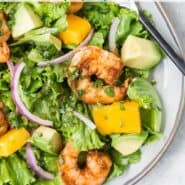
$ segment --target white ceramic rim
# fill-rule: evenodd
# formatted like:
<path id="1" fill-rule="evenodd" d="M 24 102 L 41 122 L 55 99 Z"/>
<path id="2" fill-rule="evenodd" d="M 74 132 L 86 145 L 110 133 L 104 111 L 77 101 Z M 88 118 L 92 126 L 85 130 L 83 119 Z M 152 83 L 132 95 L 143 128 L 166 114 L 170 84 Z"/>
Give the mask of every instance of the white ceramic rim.
<path id="1" fill-rule="evenodd" d="M 139 173 L 134 177 L 125 183 L 124 185 L 133 185 L 135 184 L 151 171 L 154 167 L 160 160 L 163 156 L 167 150 L 174 138 L 180 125 L 185 107 L 185 77 L 183 77 L 182 82 L 181 98 L 181 102 L 179 107 L 177 116 L 176 117 L 175 123 L 171 132 L 164 146 L 160 151 L 158 155 Z M 175 42 L 179 50 L 181 55 L 183 55 L 183 50 L 180 43 L 175 29 L 169 19 L 161 3 L 159 2 L 155 2 L 155 4 L 157 8 L 161 14 Z"/>

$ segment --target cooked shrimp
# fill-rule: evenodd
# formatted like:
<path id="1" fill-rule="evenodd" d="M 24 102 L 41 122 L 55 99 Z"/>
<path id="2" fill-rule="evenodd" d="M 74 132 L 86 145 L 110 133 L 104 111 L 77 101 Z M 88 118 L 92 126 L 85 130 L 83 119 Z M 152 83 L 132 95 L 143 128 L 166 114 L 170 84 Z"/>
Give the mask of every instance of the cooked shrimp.
<path id="1" fill-rule="evenodd" d="M 6 42 L 2 42 L 2 44 L 0 41 L 0 63 L 3 62 L 7 62 L 9 60 L 10 54 L 10 50 Z"/>
<path id="2" fill-rule="evenodd" d="M 81 97 L 81 100 L 87 103 L 92 104 L 99 103 L 108 104 L 123 99 L 126 93 L 126 88 L 124 83 L 122 87 L 115 86 L 117 80 L 121 73 L 124 66 L 124 63 L 115 55 L 114 54 L 99 48 L 95 46 L 88 46 L 81 48 L 74 56 L 71 63 L 72 68 L 73 67 L 77 67 L 81 73 L 83 77 L 83 79 L 81 79 L 75 80 L 70 83 L 69 83 L 73 91 L 79 91 L 83 89 L 84 93 Z M 93 74 L 94 75 L 98 78 L 104 80 L 105 83 L 109 85 L 110 86 L 105 86 L 97 88 L 93 87 L 93 83 L 90 79 L 90 78 Z M 114 94 L 111 96 L 106 93 L 106 88 L 109 87 L 113 88 Z"/>
<path id="3" fill-rule="evenodd" d="M 5 134 L 8 129 L 8 123 L 6 119 L 5 115 L 3 111 L 3 105 L 0 101 L 0 136 L 4 134 Z"/>
<path id="4" fill-rule="evenodd" d="M 99 48 L 95 46 L 87 46 L 82 48 L 74 55 L 74 56 L 72 60 L 71 65 L 79 68 L 83 76 L 88 76 L 95 75 L 100 79 L 104 80 L 105 82 L 106 83 L 113 86 L 120 75 L 124 66 L 124 63 L 115 55 L 114 54 Z"/>
<path id="5" fill-rule="evenodd" d="M 10 31 L 8 27 L 6 22 L 5 17 L 2 11 L 0 11 L 0 24 L 1 22 L 0 27 L 0 62 L 5 62 L 9 59 L 10 55 L 10 51 L 8 46 L 6 42 L 9 39 L 10 35 Z"/>
<path id="6" fill-rule="evenodd" d="M 1 22 L 0 26 L 0 30 L 1 34 L 0 37 L 0 41 L 1 43 L 7 41 L 9 39 L 11 31 L 10 33 L 10 31 L 7 25 L 7 23 L 3 12 L 1 10 L 0 12 L 0 22 Z"/>
<path id="7" fill-rule="evenodd" d="M 85 79 L 80 79 L 76 81 L 72 81 L 74 82 L 70 85 L 77 91 L 81 91 L 85 92 L 81 95 L 80 99 L 85 102 L 90 104 L 101 103 L 105 104 L 109 104 L 113 102 L 121 100 L 125 95 L 127 89 L 124 85 L 120 87 L 114 86 L 108 86 L 108 85 L 100 87 L 95 88 L 93 85 L 93 84 L 90 79 L 91 78 L 83 78 Z M 113 94 L 112 96 L 106 93 L 106 89 L 109 89 L 107 88 L 112 88 Z"/>
<path id="8" fill-rule="evenodd" d="M 89 151 L 87 155 L 86 164 L 85 168 L 80 169 L 77 164 L 78 157 L 79 153 L 77 150 L 75 150 L 71 143 L 67 143 L 61 154 L 62 159 L 63 158 L 64 162 L 63 164 L 59 164 L 59 171 L 60 169 L 62 179 L 65 184 L 66 185 L 100 185 L 104 182 L 110 171 L 112 164 L 112 162 L 108 154 L 102 152 L 94 151 Z"/>

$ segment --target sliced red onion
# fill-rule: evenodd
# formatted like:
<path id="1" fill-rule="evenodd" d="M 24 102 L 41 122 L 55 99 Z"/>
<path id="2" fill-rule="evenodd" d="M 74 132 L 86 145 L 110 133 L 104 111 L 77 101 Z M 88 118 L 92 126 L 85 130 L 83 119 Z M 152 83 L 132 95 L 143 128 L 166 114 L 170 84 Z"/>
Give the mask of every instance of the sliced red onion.
<path id="1" fill-rule="evenodd" d="M 64 55 L 52 60 L 48 61 L 42 61 L 37 64 L 37 65 L 41 67 L 50 65 L 54 65 L 59 64 L 65 61 L 73 56 L 74 56 L 75 53 L 79 51 L 77 50 L 82 47 L 87 45 L 91 39 L 93 35 L 94 31 L 94 29 L 91 29 L 91 30 L 86 38 L 81 42 L 79 46 L 70 52 Z"/>
<path id="2" fill-rule="evenodd" d="M 14 66 L 12 60 L 8 60 L 10 61 L 7 61 L 8 69 L 9 67 L 11 77 L 13 77 L 14 71 Z"/>
<path id="3" fill-rule="evenodd" d="M 73 56 L 75 56 L 73 55 L 77 52 L 77 48 L 72 51 L 64 55 L 50 61 L 42 61 L 37 64 L 39 67 L 43 67 L 46 66 L 59 64 L 65 61 Z"/>
<path id="4" fill-rule="evenodd" d="M 82 121 L 89 127 L 92 129 L 95 129 L 96 127 L 94 123 L 88 118 L 80 113 L 76 111 L 73 111 L 73 114 Z"/>
<path id="5" fill-rule="evenodd" d="M 116 34 L 118 26 L 120 22 L 119 18 L 117 17 L 115 18 L 114 19 L 110 28 L 108 40 L 109 40 L 109 49 L 112 53 L 113 52 L 116 50 Z"/>
<path id="6" fill-rule="evenodd" d="M 94 33 L 94 29 L 92 28 L 86 38 L 79 44 L 78 48 L 85 46 L 89 43 Z"/>
<path id="7" fill-rule="evenodd" d="M 34 171 L 36 175 L 42 178 L 47 180 L 51 180 L 54 179 L 54 175 L 46 171 L 39 166 L 37 164 L 36 158 L 34 152 L 31 147 L 30 144 L 27 144 L 26 149 L 26 156 L 27 162 L 30 168 Z"/>
<path id="8" fill-rule="evenodd" d="M 52 121 L 46 120 L 43 119 L 31 113 L 25 106 L 21 100 L 20 96 L 19 95 L 18 84 L 19 86 L 19 81 L 21 74 L 22 71 L 25 66 L 25 63 L 21 62 L 22 63 L 17 64 L 14 69 L 14 74 L 11 83 L 11 92 L 13 100 L 19 112 L 26 117 L 31 121 L 38 124 L 48 126 L 52 126 Z"/>

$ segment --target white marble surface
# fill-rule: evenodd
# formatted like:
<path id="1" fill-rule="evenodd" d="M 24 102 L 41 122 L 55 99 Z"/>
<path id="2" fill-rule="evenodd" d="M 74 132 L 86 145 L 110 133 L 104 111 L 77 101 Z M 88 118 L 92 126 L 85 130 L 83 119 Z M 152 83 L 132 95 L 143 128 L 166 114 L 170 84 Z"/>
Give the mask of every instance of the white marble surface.
<path id="1" fill-rule="evenodd" d="M 144 177 L 141 181 L 136 184 L 139 185 L 185 185 L 185 112 L 184 110 L 184 115 L 179 129 L 174 140 L 166 153 L 160 161 L 147 176 Z M 172 2 L 170 3 L 163 3 L 165 9 L 176 30 L 178 35 L 179 35 L 181 44 L 183 47 L 184 58 L 185 56 L 185 2 L 181 3 L 182 2 Z"/>

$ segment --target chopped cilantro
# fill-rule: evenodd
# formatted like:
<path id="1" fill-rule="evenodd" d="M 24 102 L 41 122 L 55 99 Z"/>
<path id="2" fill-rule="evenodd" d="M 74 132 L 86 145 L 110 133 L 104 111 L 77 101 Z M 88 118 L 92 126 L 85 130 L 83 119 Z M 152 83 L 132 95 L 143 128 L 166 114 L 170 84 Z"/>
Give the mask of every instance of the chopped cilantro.
<path id="1" fill-rule="evenodd" d="M 105 88 L 104 92 L 109 96 L 112 97 L 115 95 L 114 88 L 109 86 L 110 87 Z"/>
<path id="2" fill-rule="evenodd" d="M 103 80 L 99 79 L 97 79 L 94 83 L 93 85 L 95 88 L 102 87 L 104 84 Z"/>

